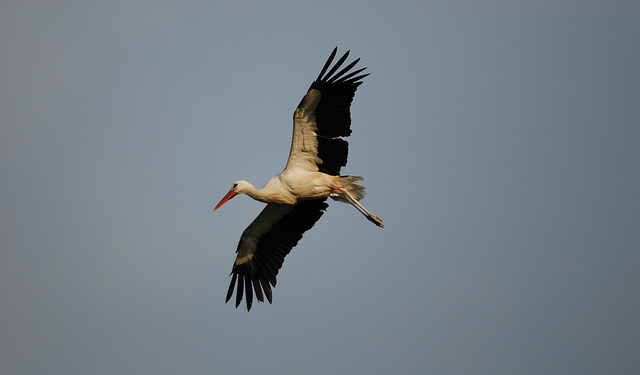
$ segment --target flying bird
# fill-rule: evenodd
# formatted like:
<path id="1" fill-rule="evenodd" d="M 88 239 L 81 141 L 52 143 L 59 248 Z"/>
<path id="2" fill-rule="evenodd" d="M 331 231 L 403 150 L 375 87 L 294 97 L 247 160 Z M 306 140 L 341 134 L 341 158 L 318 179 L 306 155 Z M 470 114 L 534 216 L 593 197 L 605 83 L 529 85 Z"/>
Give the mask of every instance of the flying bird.
<path id="1" fill-rule="evenodd" d="M 264 302 L 264 296 L 272 304 L 272 287 L 276 287 L 276 278 L 285 258 L 307 230 L 311 229 L 328 207 L 327 198 L 351 204 L 370 221 L 383 228 L 382 220 L 368 211 L 359 202 L 365 195 L 365 187 L 358 182 L 364 178 L 357 176 L 340 176 L 340 169 L 347 164 L 348 144 L 343 138 L 351 134 L 350 106 L 356 90 L 368 73 L 360 75 L 366 68 L 351 71 L 361 59 L 355 60 L 338 71 L 349 56 L 349 50 L 331 66 L 337 52 L 337 46 L 333 51 L 293 114 L 293 136 L 288 161 L 283 171 L 270 179 L 262 189 L 257 189 L 247 181 L 241 180 L 234 183 L 229 191 L 215 207 L 214 211 L 238 194 L 245 194 L 256 200 L 267 203 L 266 207 L 243 232 L 236 251 L 237 255 L 231 271 L 232 278 L 225 301 L 230 301 L 237 282 L 236 299 L 236 308 L 241 304 L 244 293 L 248 312 L 252 307 L 254 291 L 258 301 Z"/>

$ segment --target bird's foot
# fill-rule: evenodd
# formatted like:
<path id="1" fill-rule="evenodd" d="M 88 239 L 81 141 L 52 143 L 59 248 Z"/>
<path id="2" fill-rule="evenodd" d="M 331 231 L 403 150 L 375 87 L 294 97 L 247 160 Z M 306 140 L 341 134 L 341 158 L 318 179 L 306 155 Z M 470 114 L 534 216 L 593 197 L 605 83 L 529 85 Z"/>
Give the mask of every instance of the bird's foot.
<path id="1" fill-rule="evenodd" d="M 368 214 L 370 215 L 366 215 L 367 219 L 377 225 L 378 227 L 383 228 L 384 226 L 382 219 L 381 219 L 377 216 L 373 214 Z"/>

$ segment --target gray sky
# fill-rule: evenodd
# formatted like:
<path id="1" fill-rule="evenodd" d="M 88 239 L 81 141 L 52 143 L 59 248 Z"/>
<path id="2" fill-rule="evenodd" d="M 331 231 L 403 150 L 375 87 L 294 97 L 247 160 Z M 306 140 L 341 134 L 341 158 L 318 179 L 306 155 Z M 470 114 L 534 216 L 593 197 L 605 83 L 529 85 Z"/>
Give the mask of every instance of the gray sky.
<path id="1" fill-rule="evenodd" d="M 0 374 L 420 374 L 640 374 L 640 95 L 639 4 L 633 1 L 459 2 L 271 2 L 241 1 L 234 5 L 197 2 L 45 2 L 3 1 L 0 13 Z M 259 304 L 249 313 L 224 302 L 238 236 L 264 206 L 246 197 L 237 198 L 213 214 L 212 208 L 236 179 L 247 179 L 259 187 L 284 167 L 289 148 L 292 112 L 335 45 L 359 57 L 370 72 L 355 97 L 349 165 L 342 172 L 366 177 L 366 207 L 384 219 L 385 229 L 376 228 L 348 205 L 332 202 L 326 214 L 287 257 L 274 292 L 274 305 Z"/>

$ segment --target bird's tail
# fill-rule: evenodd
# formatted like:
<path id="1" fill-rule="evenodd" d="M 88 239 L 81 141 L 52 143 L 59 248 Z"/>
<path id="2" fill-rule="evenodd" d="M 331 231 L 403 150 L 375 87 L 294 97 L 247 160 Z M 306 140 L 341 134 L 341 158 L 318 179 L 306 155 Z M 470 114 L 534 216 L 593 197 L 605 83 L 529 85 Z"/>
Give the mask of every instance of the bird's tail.
<path id="1" fill-rule="evenodd" d="M 383 221 L 377 216 L 373 214 L 363 207 L 359 202 L 365 195 L 365 187 L 356 181 L 362 181 L 364 178 L 357 176 L 341 176 L 339 181 L 341 186 L 332 187 L 333 191 L 330 195 L 333 199 L 351 204 L 370 221 L 379 227 L 383 227 Z"/>
<path id="2" fill-rule="evenodd" d="M 365 179 L 359 176 L 340 176 L 340 181 L 341 185 L 340 188 L 344 189 L 350 193 L 358 202 L 365 197 L 366 193 L 365 186 L 357 182 Z M 342 194 L 332 194 L 331 197 L 335 200 L 341 201 L 346 203 L 350 203 L 348 199 Z"/>

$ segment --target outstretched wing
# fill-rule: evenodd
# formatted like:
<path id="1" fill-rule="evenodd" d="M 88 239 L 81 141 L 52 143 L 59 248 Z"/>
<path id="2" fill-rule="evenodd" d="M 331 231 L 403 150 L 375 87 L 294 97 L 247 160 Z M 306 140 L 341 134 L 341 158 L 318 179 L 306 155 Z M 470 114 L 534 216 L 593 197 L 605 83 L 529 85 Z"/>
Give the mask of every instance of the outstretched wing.
<path id="1" fill-rule="evenodd" d="M 310 171 L 318 171 L 333 175 L 339 175 L 341 167 L 346 165 L 348 153 L 348 143 L 340 137 L 345 137 L 351 135 L 351 128 L 350 107 L 357 88 L 368 74 L 357 75 L 367 68 L 350 71 L 360 60 L 357 59 L 338 71 L 349 55 L 349 50 L 330 68 L 332 62 L 337 52 L 337 46 L 329 57 L 317 78 L 312 84 L 295 111 L 293 117 L 293 138 L 288 161 L 285 169 L 299 168 Z"/>
<path id="2" fill-rule="evenodd" d="M 328 206 L 324 199 L 304 201 L 296 205 L 285 205 L 270 203 L 263 210 L 245 230 L 242 235 L 237 250 L 238 254 L 231 272 L 232 278 L 226 298 L 227 303 L 233 295 L 234 288 L 237 282 L 236 301 L 237 308 L 240 304 L 245 293 L 247 310 L 251 309 L 254 291 L 258 301 L 263 302 L 265 294 L 270 304 L 272 300 L 272 289 L 276 284 L 276 276 L 282 266 L 285 257 L 298 242 L 306 231 L 312 228 L 322 215 Z"/>

